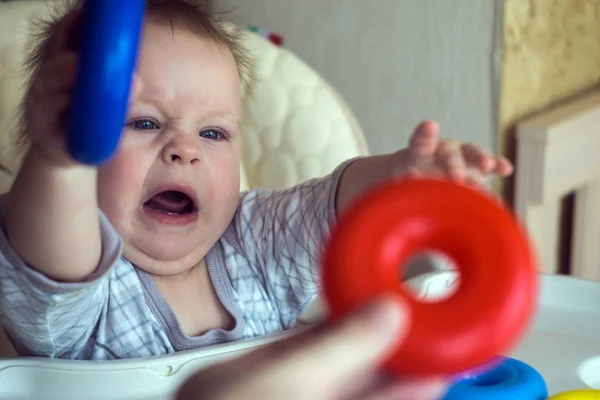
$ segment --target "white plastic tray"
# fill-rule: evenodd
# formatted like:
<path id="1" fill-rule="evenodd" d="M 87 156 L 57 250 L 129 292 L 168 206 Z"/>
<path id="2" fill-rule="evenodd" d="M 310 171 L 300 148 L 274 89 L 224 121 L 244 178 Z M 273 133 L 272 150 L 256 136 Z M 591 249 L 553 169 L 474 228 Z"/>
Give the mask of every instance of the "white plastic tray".
<path id="1" fill-rule="evenodd" d="M 150 359 L 102 362 L 65 361 L 27 358 L 0 360 L 0 398 L 8 400 L 26 399 L 45 400 L 169 400 L 180 383 L 197 369 L 241 354 L 249 350 L 297 332 L 296 331 L 266 338 L 217 346 Z M 528 363 L 537 369 L 546 380 L 550 394 L 571 390 L 594 387 L 600 390 L 600 308 L 597 303 L 600 298 L 600 284 L 559 276 L 542 276 L 542 287 L 539 312 L 530 331 L 515 351 L 509 355 Z M 442 294 L 451 288 L 456 279 L 452 272 L 442 272 L 421 277 L 413 283 L 420 289 L 422 295 L 430 298 Z"/>

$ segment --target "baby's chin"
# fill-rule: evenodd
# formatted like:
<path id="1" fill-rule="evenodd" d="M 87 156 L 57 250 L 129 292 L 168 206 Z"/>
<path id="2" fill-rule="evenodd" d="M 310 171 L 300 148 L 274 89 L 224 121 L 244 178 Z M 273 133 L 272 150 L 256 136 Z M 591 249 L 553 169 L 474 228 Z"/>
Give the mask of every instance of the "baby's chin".
<path id="1" fill-rule="evenodd" d="M 124 243 L 124 247 L 123 254 L 126 259 L 139 268 L 153 275 L 164 276 L 178 275 L 191 269 L 204 259 L 209 249 L 205 249 L 197 243 L 193 244 L 180 243 L 169 243 L 165 241 L 155 246 L 138 246 L 128 243 Z"/>

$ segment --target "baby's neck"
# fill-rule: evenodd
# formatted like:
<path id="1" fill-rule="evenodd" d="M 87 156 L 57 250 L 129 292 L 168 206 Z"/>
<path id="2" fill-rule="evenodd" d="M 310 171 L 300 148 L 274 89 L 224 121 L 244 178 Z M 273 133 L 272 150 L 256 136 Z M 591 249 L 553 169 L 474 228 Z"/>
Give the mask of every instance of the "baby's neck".
<path id="1" fill-rule="evenodd" d="M 219 329 L 231 330 L 234 326 L 234 319 L 221 304 L 211 280 L 204 258 L 196 265 L 186 272 L 173 276 L 153 276 L 154 282 L 173 310 L 185 334 L 189 336 L 199 336 L 212 329 Z"/>
<path id="2" fill-rule="evenodd" d="M 205 271 L 208 278 L 208 269 L 206 264 L 205 259 L 201 259 L 199 262 L 187 270 L 179 273 L 175 275 L 152 275 L 152 277 L 157 286 L 158 286 L 162 289 L 164 287 L 169 287 L 184 286 L 190 282 L 193 278 L 203 275 Z"/>

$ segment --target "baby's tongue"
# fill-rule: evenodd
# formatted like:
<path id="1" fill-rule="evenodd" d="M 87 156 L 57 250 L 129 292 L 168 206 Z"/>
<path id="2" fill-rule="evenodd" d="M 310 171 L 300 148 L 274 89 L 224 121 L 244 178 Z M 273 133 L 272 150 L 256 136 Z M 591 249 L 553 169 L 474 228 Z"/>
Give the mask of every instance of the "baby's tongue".
<path id="1" fill-rule="evenodd" d="M 183 213 L 187 209 L 191 202 L 191 200 L 188 196 L 181 192 L 175 191 L 165 191 L 154 196 L 144 204 L 146 207 L 161 211 L 173 213 Z"/>

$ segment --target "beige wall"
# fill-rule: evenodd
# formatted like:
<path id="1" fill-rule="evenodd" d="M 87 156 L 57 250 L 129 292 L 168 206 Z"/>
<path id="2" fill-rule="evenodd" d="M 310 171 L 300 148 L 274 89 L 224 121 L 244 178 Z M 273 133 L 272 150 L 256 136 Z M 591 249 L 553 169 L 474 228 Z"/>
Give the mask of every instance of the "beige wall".
<path id="1" fill-rule="evenodd" d="M 514 153 L 514 124 L 522 118 L 595 86 L 600 82 L 600 0 L 505 0 L 505 16 L 503 65 L 500 107 L 500 127 L 499 144 L 501 149 L 512 157 Z M 507 197 L 512 198 L 512 186 L 510 180 L 505 190 Z"/>
<path id="2" fill-rule="evenodd" d="M 446 135 L 474 142 L 489 148 L 495 146 L 496 113 L 497 109 L 493 60 L 501 60 L 494 34 L 496 8 L 503 0 L 276 0 L 228 0 L 234 7 L 240 23 L 260 26 L 283 34 L 287 38 L 286 46 L 300 56 L 335 86 L 349 103 L 366 133 L 372 153 L 389 151 L 405 145 L 408 136 L 418 121 L 424 118 L 440 119 Z"/>

